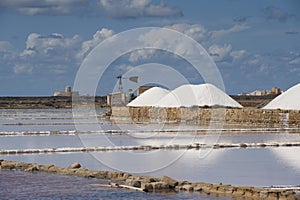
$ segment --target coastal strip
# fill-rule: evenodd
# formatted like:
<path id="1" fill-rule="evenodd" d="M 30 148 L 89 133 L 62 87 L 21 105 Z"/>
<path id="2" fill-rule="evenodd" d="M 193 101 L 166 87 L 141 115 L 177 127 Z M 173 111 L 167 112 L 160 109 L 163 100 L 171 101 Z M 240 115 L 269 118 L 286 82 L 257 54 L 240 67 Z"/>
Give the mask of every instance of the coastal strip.
<path id="1" fill-rule="evenodd" d="M 28 96 L 20 97 L 22 96 L 18 97 L 0 97 L 0 109 L 72 109 L 72 96 Z M 77 100 L 77 104 L 78 104 L 82 107 L 93 107 L 100 108 L 107 107 L 106 100 L 106 96 L 80 96 Z M 88 103 L 92 103 L 92 105 L 85 105 Z"/>
<path id="2" fill-rule="evenodd" d="M 132 189 L 137 191 L 148 192 L 177 192 L 181 191 L 192 192 L 198 192 L 202 194 L 220 196 L 225 196 L 235 198 L 265 199 L 272 200 L 280 200 L 278 199 L 287 200 L 299 200 L 300 198 L 299 187 L 292 187 L 288 188 L 280 187 L 267 187 L 263 188 L 247 186 L 235 186 L 227 184 L 218 183 L 214 184 L 202 182 L 198 182 L 194 183 L 186 181 L 178 181 L 166 176 L 160 178 L 149 176 L 138 176 L 123 172 L 101 171 L 90 170 L 85 168 L 81 168 L 81 164 L 77 162 L 66 168 L 59 167 L 54 165 L 40 165 L 33 163 L 28 163 L 5 160 L 0 160 L 0 170 L 16 170 L 33 173 L 41 172 L 66 175 L 76 176 L 88 178 L 93 178 L 105 180 L 110 180 L 110 185 L 92 185 L 99 187 L 112 187 Z"/>

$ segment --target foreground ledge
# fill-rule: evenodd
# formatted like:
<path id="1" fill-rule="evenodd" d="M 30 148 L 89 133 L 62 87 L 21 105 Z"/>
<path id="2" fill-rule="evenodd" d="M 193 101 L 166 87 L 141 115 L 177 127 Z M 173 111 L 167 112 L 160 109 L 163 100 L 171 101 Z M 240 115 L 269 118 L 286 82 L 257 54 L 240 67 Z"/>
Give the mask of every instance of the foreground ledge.
<path id="1" fill-rule="evenodd" d="M 84 177 L 110 180 L 110 185 L 105 185 L 97 184 L 93 186 L 106 187 L 106 186 L 111 187 L 133 189 L 133 190 L 145 192 L 176 192 L 180 191 L 193 192 L 197 192 L 204 194 L 218 196 L 225 196 L 235 198 L 264 199 L 277 200 L 300 200 L 300 193 L 296 189 L 290 188 L 289 189 L 283 188 L 261 188 L 246 186 L 234 186 L 232 185 L 219 183 L 215 184 L 201 182 L 193 183 L 185 181 L 178 181 L 166 176 L 159 178 L 148 176 L 137 176 L 124 172 L 99 171 L 89 170 L 81 167 L 80 163 L 74 163 L 68 167 L 64 168 L 53 165 L 40 165 L 33 163 L 27 163 L 4 160 L 0 160 L 0 170 L 16 170 L 34 173 L 37 172 L 43 172 L 56 174 L 60 174 Z"/>

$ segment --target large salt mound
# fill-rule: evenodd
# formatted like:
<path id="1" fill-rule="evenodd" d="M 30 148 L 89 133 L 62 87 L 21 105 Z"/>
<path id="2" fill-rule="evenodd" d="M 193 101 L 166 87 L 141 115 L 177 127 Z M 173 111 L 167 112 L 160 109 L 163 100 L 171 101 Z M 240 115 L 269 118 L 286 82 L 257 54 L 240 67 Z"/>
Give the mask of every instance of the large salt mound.
<path id="1" fill-rule="evenodd" d="M 200 107 L 207 106 L 214 106 L 231 107 L 235 107 L 242 108 L 242 106 L 237 102 L 218 88 L 211 84 L 192 85 L 188 84 L 189 85 L 183 85 L 179 87 L 172 91 L 160 100 L 155 106 L 158 107 L 183 107 L 202 106 Z"/>
<path id="2" fill-rule="evenodd" d="M 273 109 L 292 110 L 300 110 L 300 83 L 298 83 L 298 84 L 292 87 L 285 92 L 278 96 L 274 99 L 268 104 L 262 109 Z"/>
<path id="3" fill-rule="evenodd" d="M 127 105 L 127 106 L 134 107 L 150 106 L 154 106 L 159 100 L 169 93 L 169 91 L 165 89 L 158 87 L 153 87 L 144 92 L 139 96 L 128 104 Z"/>

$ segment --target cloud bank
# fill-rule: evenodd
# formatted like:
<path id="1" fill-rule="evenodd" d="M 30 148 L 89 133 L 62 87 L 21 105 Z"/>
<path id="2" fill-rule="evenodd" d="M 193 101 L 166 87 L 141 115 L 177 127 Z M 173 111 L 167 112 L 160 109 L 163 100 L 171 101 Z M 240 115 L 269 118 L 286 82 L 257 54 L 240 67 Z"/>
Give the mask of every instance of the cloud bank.
<path id="1" fill-rule="evenodd" d="M 252 52 L 245 48 L 239 49 L 234 45 L 223 41 L 222 37 L 232 33 L 242 32 L 247 29 L 252 29 L 249 25 L 240 24 L 231 26 L 226 29 L 209 30 L 201 24 L 176 23 L 164 27 L 184 33 L 200 43 L 205 48 L 217 65 L 222 73 L 223 77 L 231 84 L 236 85 L 237 77 L 241 77 L 247 83 L 259 80 L 256 84 L 263 85 L 265 81 L 274 84 L 279 80 L 288 77 L 300 77 L 299 63 L 300 65 L 300 57 L 298 51 L 292 51 L 288 52 L 282 51 L 262 53 Z M 70 72 L 76 73 L 81 63 L 91 50 L 104 40 L 116 34 L 114 30 L 107 28 L 102 28 L 97 31 L 89 39 L 84 39 L 79 35 L 75 35 L 67 37 L 60 33 L 54 33 L 47 35 L 36 33 L 29 34 L 26 40 L 24 49 L 17 49 L 7 41 L 0 41 L 0 71 L 3 76 L 13 76 L 32 75 L 32 77 L 54 76 L 59 75 L 67 77 Z M 124 63 L 119 63 L 119 70 L 125 71 L 139 64 L 154 61 L 158 63 L 166 63 L 166 56 L 170 56 L 152 49 L 140 50 L 132 52 L 123 59 Z M 173 45 L 179 53 L 185 48 L 184 44 L 179 43 L 171 44 L 165 44 L 162 38 L 168 35 L 161 36 L 159 32 L 148 33 L 139 39 L 146 43 L 160 43 L 160 46 Z M 175 56 L 170 58 L 169 64 L 186 69 L 186 65 L 178 66 L 183 63 L 178 62 L 178 57 Z M 193 72 L 186 70 L 187 75 L 193 78 Z M 183 53 L 194 53 L 187 51 Z"/>
<path id="2" fill-rule="evenodd" d="M 168 17 L 181 16 L 183 15 L 182 10 L 177 7 L 168 6 L 162 1 L 159 3 L 155 3 L 151 0 L 124 0 L 120 1 L 108 0 L 89 1 L 83 0 L 49 0 L 45 1 L 37 0 L 0 0 L 0 10 L 5 11 L 13 11 L 18 13 L 22 15 L 31 15 L 29 16 L 38 15 L 81 15 L 89 15 L 101 17 L 108 17 L 120 19 L 143 17 Z"/>

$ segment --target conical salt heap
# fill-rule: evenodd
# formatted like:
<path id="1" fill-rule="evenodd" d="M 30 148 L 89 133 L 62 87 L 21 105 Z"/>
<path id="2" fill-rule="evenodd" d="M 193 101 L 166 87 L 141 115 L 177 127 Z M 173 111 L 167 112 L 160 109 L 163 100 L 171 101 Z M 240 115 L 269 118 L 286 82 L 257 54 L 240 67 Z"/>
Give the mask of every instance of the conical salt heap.
<path id="1" fill-rule="evenodd" d="M 139 96 L 128 104 L 127 105 L 127 106 L 134 107 L 153 106 L 156 105 L 157 102 L 167 94 L 169 93 L 169 91 L 165 89 L 158 87 L 153 87 L 144 92 Z"/>
<path id="2" fill-rule="evenodd" d="M 196 85 L 186 84 L 188 85 L 183 85 L 177 88 L 168 94 L 159 101 L 156 105 L 158 107 L 187 107 L 198 106 L 202 107 L 206 106 L 210 106 L 233 107 L 242 108 L 242 106 L 228 95 L 218 88 L 211 84 L 206 84 Z"/>
<path id="3" fill-rule="evenodd" d="M 274 99 L 266 105 L 263 109 L 273 109 L 292 110 L 300 110 L 300 83 L 298 83 L 298 84 L 292 87 L 285 92 L 281 94 Z"/>
<path id="4" fill-rule="evenodd" d="M 188 85 L 183 85 L 170 92 L 167 90 L 158 87 L 154 87 L 141 94 L 141 95 L 127 105 L 133 107 L 151 106 L 158 107 L 189 107 L 198 106 L 202 107 L 207 106 L 212 106 L 231 107 L 242 108 L 242 106 L 237 102 L 218 88 L 211 84 L 204 84 L 198 85 L 186 84 Z"/>

